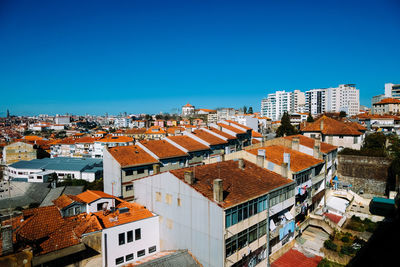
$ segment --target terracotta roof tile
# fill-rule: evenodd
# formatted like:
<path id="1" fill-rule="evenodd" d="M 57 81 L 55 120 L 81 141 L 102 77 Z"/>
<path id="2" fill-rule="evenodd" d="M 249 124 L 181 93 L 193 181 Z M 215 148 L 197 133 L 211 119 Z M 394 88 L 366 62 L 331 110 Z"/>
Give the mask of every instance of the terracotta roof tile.
<path id="1" fill-rule="evenodd" d="M 100 139 L 98 138 L 87 136 L 83 137 L 82 137 L 78 139 L 76 139 L 76 143 L 95 143 L 93 142 Z"/>
<path id="2" fill-rule="evenodd" d="M 215 133 L 228 139 L 229 140 L 233 140 L 237 139 L 236 137 L 229 134 L 225 132 L 219 130 L 213 127 L 210 127 L 207 129 Z"/>
<path id="3" fill-rule="evenodd" d="M 145 133 L 146 134 L 166 134 L 166 133 L 163 129 L 162 127 L 157 126 L 153 126 L 149 128 Z"/>
<path id="4" fill-rule="evenodd" d="M 62 209 L 66 207 L 75 202 L 78 202 L 83 203 L 83 201 L 76 196 L 70 195 L 66 195 L 64 194 L 57 198 L 58 199 L 53 200 L 53 203 L 60 209 Z"/>
<path id="5" fill-rule="evenodd" d="M 304 127 L 302 123 L 300 128 L 301 132 L 322 132 L 322 134 L 327 135 L 350 135 L 355 136 L 362 135 L 362 133 L 352 126 L 348 125 L 345 123 L 328 117 L 324 115 L 322 117 L 311 123 L 306 124 Z M 321 125 L 323 126 L 321 130 Z"/>
<path id="6" fill-rule="evenodd" d="M 108 151 L 119 164 L 123 167 L 152 164 L 157 163 L 158 161 L 140 147 L 136 145 L 133 145 L 129 146 L 122 146 L 110 148 L 109 147 Z"/>
<path id="7" fill-rule="evenodd" d="M 129 129 L 125 130 L 125 134 L 144 134 L 146 132 L 146 128 L 131 128 L 133 129 Z"/>
<path id="8" fill-rule="evenodd" d="M 175 176 L 184 182 L 184 175 L 185 171 L 193 171 L 195 174 L 195 183 L 191 186 L 197 191 L 212 201 L 213 201 L 213 190 L 212 188 L 213 180 L 218 178 L 223 180 L 224 199 L 223 202 L 217 204 L 223 208 L 228 208 L 267 193 L 273 189 L 294 182 L 273 172 L 258 166 L 245 160 L 245 166 L 243 170 L 239 168 L 238 161 L 231 160 L 216 163 L 169 171 Z"/>
<path id="9" fill-rule="evenodd" d="M 271 267 L 289 267 L 293 266 L 300 267 L 317 267 L 319 263 L 322 259 L 322 257 L 318 256 L 309 257 L 296 250 L 292 249 L 291 249 L 271 264 Z"/>
<path id="10" fill-rule="evenodd" d="M 207 150 L 211 149 L 207 146 L 197 141 L 196 141 L 190 137 L 185 135 L 183 136 L 169 136 L 168 139 L 169 139 L 191 152 L 203 150 Z"/>
<path id="11" fill-rule="evenodd" d="M 86 192 L 82 192 L 82 193 L 77 195 L 78 198 L 85 203 L 90 203 L 101 198 L 115 198 L 111 195 L 103 192 L 104 191 L 88 190 L 84 191 Z"/>
<path id="12" fill-rule="evenodd" d="M 243 130 L 241 130 L 239 129 L 230 125 L 229 125 L 222 123 L 217 123 L 217 125 L 229 130 L 237 134 L 242 134 L 247 132 Z"/>
<path id="13" fill-rule="evenodd" d="M 196 130 L 191 133 L 203 140 L 211 145 L 214 145 L 227 144 L 228 142 L 220 138 L 219 138 L 212 134 L 200 129 Z"/>
<path id="14" fill-rule="evenodd" d="M 107 136 L 97 140 L 96 141 L 96 142 L 109 143 L 120 143 L 120 142 L 124 143 L 133 142 L 133 138 L 132 137 L 124 136 Z"/>
<path id="15" fill-rule="evenodd" d="M 282 165 L 284 161 L 284 153 L 290 153 L 290 169 L 296 173 L 316 165 L 323 163 L 324 161 L 303 153 L 283 146 L 274 145 L 270 146 L 262 147 L 254 149 L 247 150 L 247 152 L 254 155 L 258 155 L 258 149 L 265 149 L 265 159 L 278 165 Z"/>
<path id="16" fill-rule="evenodd" d="M 373 104 L 373 105 L 384 104 L 400 104 L 400 100 L 393 98 L 386 98 L 384 99 L 379 102 Z"/>
<path id="17" fill-rule="evenodd" d="M 312 149 L 314 148 L 315 140 L 315 139 L 306 136 L 300 135 L 293 135 L 284 137 L 285 139 L 292 140 L 293 138 L 294 137 L 298 137 L 301 145 L 308 147 Z M 323 142 L 321 142 L 320 148 L 322 153 L 324 153 L 326 154 L 336 149 L 337 149 L 337 147 L 333 145 Z"/>
<path id="18" fill-rule="evenodd" d="M 253 130 L 252 131 L 252 137 L 257 138 L 262 138 L 262 135 L 259 133 Z"/>
<path id="19" fill-rule="evenodd" d="M 164 140 L 144 140 L 140 142 L 140 143 L 156 155 L 161 159 L 177 157 L 187 156 L 187 153 L 184 152 L 174 146 L 168 142 Z"/>
<path id="20" fill-rule="evenodd" d="M 249 127 L 234 121 L 230 120 L 224 120 L 230 124 L 234 124 L 234 125 L 238 126 L 247 130 L 251 130 L 253 129 Z"/>

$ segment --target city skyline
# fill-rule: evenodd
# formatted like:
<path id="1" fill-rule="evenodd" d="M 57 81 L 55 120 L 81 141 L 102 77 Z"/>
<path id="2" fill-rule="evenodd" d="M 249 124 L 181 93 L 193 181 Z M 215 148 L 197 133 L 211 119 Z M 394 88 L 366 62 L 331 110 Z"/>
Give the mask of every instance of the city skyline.
<path id="1" fill-rule="evenodd" d="M 26 2 L 3 1 L 0 8 L 0 49 L 3 60 L 0 64 L 0 89 L 3 99 L 0 104 L 0 116 L 5 116 L 7 108 L 14 115 L 61 114 L 88 114 L 149 113 L 170 112 L 189 102 L 199 108 L 234 107 L 251 106 L 259 112 L 261 99 L 278 90 L 290 91 L 332 87 L 342 84 L 355 83 L 360 92 L 360 104 L 370 106 L 372 96 L 384 93 L 384 83 L 399 83 L 400 66 L 396 63 L 400 57 L 400 53 L 396 46 L 400 42 L 398 32 L 400 21 L 396 14 L 400 9 L 398 1 L 340 1 L 333 3 L 306 2 L 264 3 L 251 2 L 246 4 L 234 1 L 227 3 L 190 3 L 182 1 L 121 1 L 115 6 L 106 1 L 86 2 L 71 1 L 54 3 L 50 1 Z"/>

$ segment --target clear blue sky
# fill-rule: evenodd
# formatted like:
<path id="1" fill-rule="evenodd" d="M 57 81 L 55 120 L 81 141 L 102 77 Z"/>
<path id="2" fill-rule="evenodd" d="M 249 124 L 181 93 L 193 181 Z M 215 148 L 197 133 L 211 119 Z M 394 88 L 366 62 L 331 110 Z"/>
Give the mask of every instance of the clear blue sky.
<path id="1" fill-rule="evenodd" d="M 400 83 L 400 0 L 354 1 L 349 0 L 299 1 L 206 1 L 202 0 L 166 1 L 139 0 L 123 1 L 60 1 L 32 1 L 0 0 L 0 116 L 4 116 L 8 107 L 12 114 L 22 115 L 47 113 L 102 114 L 116 114 L 120 112 L 147 113 L 170 112 L 188 102 L 202 108 L 253 106 L 254 110 L 259 110 L 261 98 L 276 90 L 306 90 L 311 88 L 332 87 L 342 83 L 356 83 L 361 95 L 361 104 L 370 105 L 370 97 L 383 92 L 385 82 Z"/>

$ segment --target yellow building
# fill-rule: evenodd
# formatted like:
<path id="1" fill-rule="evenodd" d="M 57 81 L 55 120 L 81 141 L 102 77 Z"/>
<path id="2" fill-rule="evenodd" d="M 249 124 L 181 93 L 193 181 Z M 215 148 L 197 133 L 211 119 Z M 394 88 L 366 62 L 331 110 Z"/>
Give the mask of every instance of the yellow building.
<path id="1" fill-rule="evenodd" d="M 37 151 L 34 147 L 34 145 L 22 142 L 15 142 L 4 147 L 3 152 L 3 160 L 6 165 L 7 165 L 23 160 L 27 160 L 27 161 L 38 158 L 37 157 Z"/>

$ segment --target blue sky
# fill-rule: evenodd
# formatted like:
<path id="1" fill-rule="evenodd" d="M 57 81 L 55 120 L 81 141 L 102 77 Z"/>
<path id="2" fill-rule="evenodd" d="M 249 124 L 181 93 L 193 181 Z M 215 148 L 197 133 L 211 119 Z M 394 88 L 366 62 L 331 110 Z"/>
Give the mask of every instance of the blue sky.
<path id="1" fill-rule="evenodd" d="M 0 116 L 4 116 L 8 107 L 12 114 L 22 115 L 68 113 L 79 114 L 116 114 L 120 112 L 145 113 L 171 112 L 188 102 L 202 108 L 254 106 L 254 110 L 260 110 L 260 100 L 272 91 L 332 87 L 344 83 L 355 83 L 360 90 L 361 104 L 370 105 L 371 96 L 383 93 L 384 82 L 400 83 L 400 4 L 399 0 L 355 1 L 328 0 L 324 1 L 202 1 L 198 0 L 172 1 L 133 0 L 129 1 L 27 1 L 1 0 L 0 5 Z"/>

